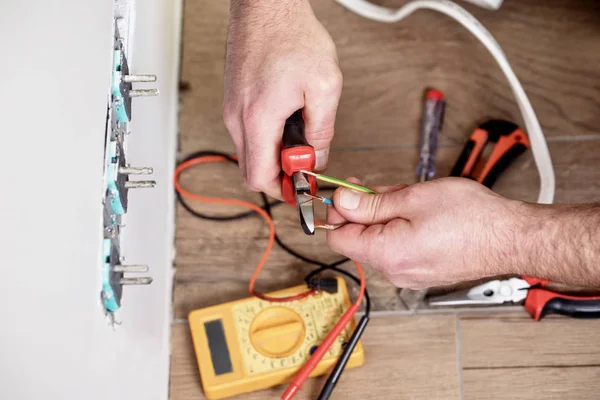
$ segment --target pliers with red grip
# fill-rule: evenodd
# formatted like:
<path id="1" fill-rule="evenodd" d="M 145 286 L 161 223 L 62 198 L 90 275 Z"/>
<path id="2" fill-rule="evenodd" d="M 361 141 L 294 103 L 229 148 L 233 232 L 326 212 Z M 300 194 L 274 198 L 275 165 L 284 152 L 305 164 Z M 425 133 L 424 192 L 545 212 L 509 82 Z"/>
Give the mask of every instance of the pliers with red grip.
<path id="1" fill-rule="evenodd" d="M 526 134 L 514 123 L 503 120 L 491 120 L 482 124 L 471 134 L 449 176 L 470 178 L 475 180 L 489 188 L 493 185 L 498 177 L 509 165 L 513 161 L 530 147 L 530 143 Z M 489 145 L 494 145 L 487 159 L 483 156 L 486 149 Z"/>
<path id="2" fill-rule="evenodd" d="M 503 280 L 495 280 L 487 282 L 469 289 L 455 292 L 440 296 L 430 298 L 428 303 L 432 306 L 486 305 L 499 304 L 510 302 L 518 303 L 524 301 L 524 306 L 527 312 L 537 321 L 549 314 L 559 314 L 575 318 L 600 318 L 600 296 L 572 296 L 551 291 L 544 288 L 551 281 L 525 276 Z"/>
<path id="3" fill-rule="evenodd" d="M 314 235 L 315 229 L 313 199 L 305 194 L 316 195 L 317 189 L 317 183 L 315 177 L 303 173 L 300 171 L 313 171 L 316 163 L 316 157 L 314 148 L 310 146 L 305 136 L 305 127 L 302 113 L 302 109 L 295 112 L 286 120 L 282 139 L 283 143 L 283 148 L 281 154 L 281 162 L 283 174 L 282 181 L 282 191 L 284 199 L 287 203 L 296 206 L 298 211 L 301 226 L 305 234 L 310 235 Z"/>

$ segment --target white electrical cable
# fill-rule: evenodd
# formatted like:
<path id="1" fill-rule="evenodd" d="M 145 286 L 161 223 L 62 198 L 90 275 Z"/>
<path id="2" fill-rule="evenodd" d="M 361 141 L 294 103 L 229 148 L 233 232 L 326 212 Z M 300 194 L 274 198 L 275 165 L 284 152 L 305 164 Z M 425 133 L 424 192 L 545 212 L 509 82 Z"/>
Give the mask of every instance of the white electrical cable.
<path id="1" fill-rule="evenodd" d="M 470 3 L 471 3 L 480 7 L 492 10 L 496 10 L 500 8 L 503 2 L 503 0 L 463 0 Z"/>
<path id="2" fill-rule="evenodd" d="M 500 46 L 487 29 L 465 9 L 448 0 L 418 0 L 410 2 L 398 9 L 390 9 L 375 5 L 364 0 L 335 0 L 340 4 L 357 14 L 372 20 L 389 23 L 398 22 L 419 9 L 429 9 L 437 11 L 451 17 L 462 25 L 476 37 L 488 50 L 497 62 L 507 79 L 515 96 L 516 100 L 524 121 L 526 130 L 529 137 L 534 158 L 540 178 L 540 189 L 538 197 L 538 203 L 552 204 L 555 188 L 555 179 L 553 166 L 545 138 L 539 122 L 531 104 L 523 88 L 510 65 Z"/>

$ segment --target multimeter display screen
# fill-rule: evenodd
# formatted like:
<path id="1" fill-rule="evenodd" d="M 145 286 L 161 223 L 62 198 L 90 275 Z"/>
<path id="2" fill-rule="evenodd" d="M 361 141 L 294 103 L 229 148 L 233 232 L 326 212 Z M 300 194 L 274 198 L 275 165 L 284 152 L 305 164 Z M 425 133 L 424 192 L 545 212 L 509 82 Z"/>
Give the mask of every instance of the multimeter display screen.
<path id="1" fill-rule="evenodd" d="M 203 323 L 208 342 L 214 372 L 216 376 L 232 372 L 233 370 L 229 352 L 226 341 L 222 320 L 219 319 Z"/>

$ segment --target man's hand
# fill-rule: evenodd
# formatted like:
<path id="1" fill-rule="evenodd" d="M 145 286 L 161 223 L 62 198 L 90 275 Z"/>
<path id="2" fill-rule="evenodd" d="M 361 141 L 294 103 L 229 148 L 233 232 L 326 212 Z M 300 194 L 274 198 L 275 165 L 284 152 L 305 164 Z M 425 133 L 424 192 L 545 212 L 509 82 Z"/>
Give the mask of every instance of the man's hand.
<path id="1" fill-rule="evenodd" d="M 506 199 L 473 181 L 461 178 L 444 178 L 407 187 L 403 185 L 373 188 L 377 195 L 360 193 L 347 189 L 337 189 L 333 198 L 335 207 L 328 207 L 328 224 L 346 224 L 337 230 L 328 232 L 328 241 L 332 249 L 358 261 L 367 263 L 379 270 L 396 286 L 417 289 L 506 274 L 526 275 L 572 285 L 600 287 L 600 269 L 597 264 L 600 257 L 600 204 L 572 205 L 541 205 Z"/>
<path id="2" fill-rule="evenodd" d="M 356 192 L 348 189 L 337 189 L 333 198 L 335 208 L 330 206 L 328 210 L 328 224 L 348 223 L 337 230 L 328 232 L 328 242 L 332 249 L 352 259 L 369 264 L 380 272 L 396 286 L 417 289 L 448 284 L 511 272 L 524 265 L 524 250 L 516 239 L 523 231 L 523 224 L 528 222 L 521 214 L 523 203 L 501 197 L 476 182 L 459 178 L 446 178 L 407 187 L 403 185 L 389 188 L 372 188 L 380 194 L 373 195 Z"/>
<path id="3" fill-rule="evenodd" d="M 317 171 L 326 168 L 330 143 L 333 137 L 336 113 L 342 86 L 342 76 L 339 69 L 335 46 L 330 36 L 314 15 L 308 0 L 232 0 L 227 50 L 225 80 L 224 121 L 233 139 L 246 184 L 253 190 L 265 192 L 274 197 L 281 198 L 280 177 L 280 157 L 282 132 L 285 121 L 294 111 L 304 108 L 307 141 L 315 148 L 317 159 Z"/>

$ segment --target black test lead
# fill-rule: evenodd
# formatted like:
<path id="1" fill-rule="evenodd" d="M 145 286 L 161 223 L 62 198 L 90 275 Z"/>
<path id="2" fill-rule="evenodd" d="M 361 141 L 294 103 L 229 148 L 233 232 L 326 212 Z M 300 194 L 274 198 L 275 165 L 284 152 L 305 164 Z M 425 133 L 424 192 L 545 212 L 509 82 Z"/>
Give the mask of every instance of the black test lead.
<path id="1" fill-rule="evenodd" d="M 345 344 L 343 351 L 335 365 L 319 395 L 318 400 L 328 400 L 339 380 L 350 357 L 362 335 L 369 321 L 369 315 L 365 313 L 357 325 L 350 339 Z"/>

